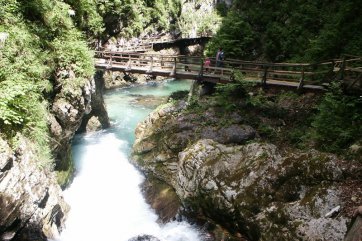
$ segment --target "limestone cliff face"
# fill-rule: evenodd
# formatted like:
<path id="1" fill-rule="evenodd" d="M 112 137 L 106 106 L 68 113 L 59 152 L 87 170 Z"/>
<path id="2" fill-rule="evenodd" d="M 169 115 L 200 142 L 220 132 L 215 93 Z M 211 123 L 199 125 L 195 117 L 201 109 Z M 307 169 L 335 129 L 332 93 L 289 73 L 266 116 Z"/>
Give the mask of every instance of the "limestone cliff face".
<path id="1" fill-rule="evenodd" d="M 73 72 L 70 69 L 66 74 L 58 75 L 67 77 L 59 77 L 57 80 L 59 88 L 56 91 L 49 117 L 50 132 L 52 136 L 51 143 L 53 154 L 55 158 L 55 170 L 58 171 L 58 179 L 62 186 L 66 186 L 72 173 L 71 141 L 76 131 L 85 132 L 88 123 L 92 116 L 96 117 L 99 124 L 102 128 L 106 128 L 110 125 L 102 94 L 104 85 L 103 80 L 96 74 L 95 79 L 92 78 L 86 81 L 81 85 L 77 81 Z M 67 81 L 67 85 L 63 83 Z"/>
<path id="2" fill-rule="evenodd" d="M 50 134 L 50 144 L 54 160 L 54 169 L 48 165 L 42 165 L 40 160 L 37 160 L 37 155 L 32 147 L 38 143 L 33 143 L 21 136 L 19 146 L 15 151 L 10 148 L 6 141 L 0 139 L 0 240 L 44 240 L 56 238 L 63 227 L 66 216 L 69 209 L 68 205 L 64 202 L 60 185 L 66 186 L 70 179 L 73 171 L 71 152 L 71 141 L 80 126 L 85 115 L 93 113 L 98 115 L 101 123 L 106 127 L 109 122 L 101 95 L 103 83 L 99 83 L 91 79 L 80 84 L 71 70 L 64 71 L 57 76 L 64 76 L 58 78 L 53 100 L 48 117 Z"/>
<path id="3" fill-rule="evenodd" d="M 92 93 L 91 102 L 91 112 L 86 111 L 82 121 L 82 123 L 77 132 L 87 132 L 102 129 L 108 128 L 110 125 L 110 120 L 109 120 L 106 108 L 103 97 L 104 87 L 105 89 L 104 71 L 96 71 L 94 79 L 95 85 L 95 89 Z"/>
<path id="4" fill-rule="evenodd" d="M 71 164 L 71 140 L 81 124 L 83 116 L 91 111 L 91 100 L 92 96 L 95 92 L 95 83 L 92 78 L 83 85 L 71 84 L 64 85 L 60 82 L 64 80 L 59 80 L 59 88 L 56 92 L 49 117 L 50 129 L 52 137 L 51 145 L 55 158 L 56 170 L 63 171 L 69 171 Z M 68 74 L 70 77 L 65 80 L 70 82 L 75 81 L 75 77 L 74 74 Z"/>
<path id="5" fill-rule="evenodd" d="M 183 0 L 182 3 L 181 15 L 178 21 L 178 25 L 182 35 L 182 37 L 188 38 L 192 38 L 202 36 L 209 36 L 214 34 L 217 30 L 221 21 L 216 12 L 216 3 L 222 1 L 208 0 L 194 0 L 190 1 L 186 0 Z"/>
<path id="6" fill-rule="evenodd" d="M 350 200 L 351 196 L 359 197 L 358 190 L 351 190 L 352 194 L 346 194 L 346 187 L 348 178 L 357 180 L 361 170 L 349 162 L 345 162 L 332 155 L 318 152 L 314 150 L 306 151 L 285 148 L 281 149 L 270 143 L 261 142 L 258 138 L 258 133 L 251 127 L 243 124 L 243 118 L 236 113 L 228 117 L 227 123 L 220 123 L 216 112 L 211 109 L 205 113 L 199 114 L 182 111 L 186 104 L 181 102 L 176 105 L 169 104 L 150 114 L 148 118 L 137 126 L 133 157 L 135 164 L 145 171 L 172 185 L 184 206 L 198 215 L 203 215 L 223 225 L 237 237 L 241 234 L 251 240 L 342 240 L 347 231 L 348 215 L 344 210 L 346 206 L 346 200 Z"/>
<path id="7" fill-rule="evenodd" d="M 0 236 L 0 240 L 45 240 L 48 238 L 55 238 L 62 229 L 63 223 L 69 208 L 63 199 L 61 190 L 58 184 L 54 173 L 44 169 L 36 158 L 29 142 L 22 137 L 17 151 L 12 151 L 5 141 L 0 138 Z"/>

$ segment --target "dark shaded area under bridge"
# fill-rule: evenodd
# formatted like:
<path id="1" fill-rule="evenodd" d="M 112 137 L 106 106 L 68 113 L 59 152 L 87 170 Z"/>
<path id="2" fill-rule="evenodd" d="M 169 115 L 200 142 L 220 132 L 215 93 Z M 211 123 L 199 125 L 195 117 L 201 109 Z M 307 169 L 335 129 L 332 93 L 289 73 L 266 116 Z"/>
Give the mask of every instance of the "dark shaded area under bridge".
<path id="1" fill-rule="evenodd" d="M 152 42 L 154 52 L 155 51 L 161 51 L 159 50 L 175 47 L 177 47 L 181 49 L 184 47 L 188 46 L 197 45 L 203 45 L 207 43 L 211 38 L 212 37 L 198 37 L 196 38 L 185 38 L 173 40 L 170 40 L 166 42 L 158 41 Z"/>

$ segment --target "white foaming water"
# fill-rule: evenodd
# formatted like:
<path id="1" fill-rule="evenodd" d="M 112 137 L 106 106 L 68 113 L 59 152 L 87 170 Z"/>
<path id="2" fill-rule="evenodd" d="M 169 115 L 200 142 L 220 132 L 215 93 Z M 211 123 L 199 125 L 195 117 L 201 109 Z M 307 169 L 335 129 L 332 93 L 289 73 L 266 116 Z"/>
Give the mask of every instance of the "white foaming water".
<path id="1" fill-rule="evenodd" d="M 157 224 L 157 216 L 144 200 L 139 187 L 144 178 L 129 162 L 127 157 L 134 138 L 127 125 L 133 126 L 151 110 L 146 110 L 141 114 L 133 108 L 146 109 L 142 107 L 136 107 L 123 103 L 122 107 L 117 109 L 112 103 L 109 109 L 116 109 L 116 113 L 110 113 L 111 118 L 116 115 L 117 120 L 113 119 L 112 122 L 118 122 L 117 126 L 105 132 L 100 132 L 79 138 L 74 147 L 74 158 L 76 162 L 77 175 L 72 184 L 64 193 L 65 199 L 70 205 L 71 209 L 66 224 L 66 228 L 61 235 L 60 241 L 126 241 L 139 235 L 151 235 L 163 241 L 195 241 L 202 240 L 200 233 L 187 222 L 171 222 L 165 225 Z M 124 97 L 128 96 L 129 91 L 122 91 L 116 94 Z M 107 106 L 114 99 L 114 95 L 106 97 Z M 123 132 L 128 133 L 126 139 Z M 154 87 L 158 92 L 160 88 Z M 148 93 L 151 91 L 142 90 Z"/>

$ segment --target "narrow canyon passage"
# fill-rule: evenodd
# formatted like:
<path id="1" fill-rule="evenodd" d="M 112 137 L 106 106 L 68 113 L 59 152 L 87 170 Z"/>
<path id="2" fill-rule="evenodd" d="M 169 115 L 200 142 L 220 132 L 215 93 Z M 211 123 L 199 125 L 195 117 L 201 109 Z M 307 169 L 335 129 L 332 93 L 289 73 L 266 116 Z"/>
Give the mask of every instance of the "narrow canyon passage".
<path id="1" fill-rule="evenodd" d="M 110 129 L 90 134 L 77 136 L 74 141 L 73 152 L 77 173 L 73 183 L 65 192 L 65 198 L 72 208 L 66 223 L 66 227 L 61 236 L 61 241 L 97 241 L 101 240 L 112 241 L 125 241 L 140 235 L 151 235 L 163 241 L 191 241 L 202 240 L 202 236 L 196 228 L 185 222 L 172 222 L 162 225 L 157 223 L 157 216 L 145 201 L 138 186 L 144 179 L 143 175 L 131 165 L 128 159 L 134 139 L 134 131 L 137 124 L 141 121 L 157 106 L 161 99 L 166 99 L 170 93 L 179 90 L 189 90 L 191 81 L 166 81 L 166 82 L 110 91 L 104 95 L 112 125 Z"/>

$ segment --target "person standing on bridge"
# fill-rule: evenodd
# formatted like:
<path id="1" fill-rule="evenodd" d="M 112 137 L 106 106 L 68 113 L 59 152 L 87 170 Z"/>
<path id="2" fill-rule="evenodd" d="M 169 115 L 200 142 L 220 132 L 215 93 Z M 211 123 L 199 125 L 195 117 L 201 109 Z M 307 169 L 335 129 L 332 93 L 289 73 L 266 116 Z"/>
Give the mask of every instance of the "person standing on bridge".
<path id="1" fill-rule="evenodd" d="M 219 48 L 218 52 L 217 50 L 216 59 L 216 67 L 222 67 L 223 63 L 222 62 L 224 59 L 224 53 L 222 48 Z"/>
<path id="2" fill-rule="evenodd" d="M 204 66 L 205 72 L 208 72 L 210 67 L 211 62 L 210 59 L 211 58 L 206 58 L 204 62 Z"/>

